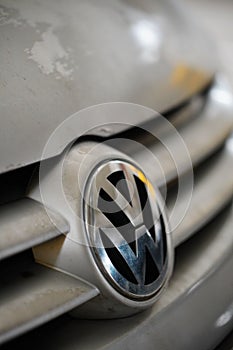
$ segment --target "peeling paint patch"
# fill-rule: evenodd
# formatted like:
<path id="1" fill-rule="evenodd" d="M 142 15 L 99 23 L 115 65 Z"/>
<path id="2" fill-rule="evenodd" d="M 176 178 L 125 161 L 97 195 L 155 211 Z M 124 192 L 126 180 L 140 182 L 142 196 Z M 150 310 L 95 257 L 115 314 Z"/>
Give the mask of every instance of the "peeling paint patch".
<path id="1" fill-rule="evenodd" d="M 55 33 L 63 27 L 61 17 L 56 14 L 49 11 L 49 4 L 47 5 L 48 12 L 44 6 L 39 6 L 38 2 L 33 2 L 29 7 L 27 2 L 21 1 L 20 2 L 9 0 L 1 0 L 4 6 L 0 5 L 0 26 L 3 25 L 10 24 L 16 27 L 20 26 L 24 27 L 24 31 L 29 25 L 29 30 L 33 30 L 38 38 L 39 34 L 39 40 L 33 43 L 29 47 L 24 50 L 30 60 L 35 62 L 42 73 L 46 75 L 54 74 L 55 79 L 67 78 L 65 79 L 73 80 L 72 76 L 75 68 L 74 61 L 72 57 L 72 50 L 68 48 L 64 48 L 61 43 L 58 36 Z M 43 28 L 45 24 L 46 30 Z"/>
<path id="2" fill-rule="evenodd" d="M 71 50 L 63 48 L 58 38 L 54 33 L 51 27 L 46 31 L 41 34 L 41 41 L 36 41 L 31 49 L 25 49 L 25 51 L 28 55 L 28 58 L 34 61 L 42 72 L 47 75 L 52 74 L 56 74 L 56 79 L 65 78 L 72 79 L 72 75 L 73 71 L 72 65 Z"/>

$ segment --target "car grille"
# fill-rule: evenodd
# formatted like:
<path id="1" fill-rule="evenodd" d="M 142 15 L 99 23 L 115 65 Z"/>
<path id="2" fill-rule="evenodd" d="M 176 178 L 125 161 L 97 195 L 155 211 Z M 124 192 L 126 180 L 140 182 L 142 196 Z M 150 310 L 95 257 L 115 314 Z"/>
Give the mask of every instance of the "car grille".
<path id="1" fill-rule="evenodd" d="M 231 136 L 233 123 L 232 112 L 232 107 L 218 98 L 218 93 L 224 91 L 223 87 L 214 82 L 213 86 L 209 87 L 207 92 L 195 96 L 186 104 L 166 115 L 175 126 L 186 143 L 194 169 L 194 186 L 193 195 L 188 209 L 181 223 L 177 226 L 176 217 L 172 216 L 172 211 L 177 195 L 177 166 L 167 150 L 149 134 L 132 130 L 124 133 L 125 143 L 119 143 L 109 140 L 110 144 L 128 155 L 138 163 L 153 183 L 157 185 L 163 193 L 163 189 L 168 186 L 166 200 L 174 244 L 177 249 L 177 264 L 168 294 L 164 301 L 154 308 L 160 311 L 192 287 L 211 270 L 232 244 L 232 240 L 222 228 L 215 226 L 220 233 L 214 235 L 209 245 L 210 230 L 209 226 L 203 229 L 209 222 L 213 221 L 232 199 L 233 189 L 233 156 Z M 62 235 L 69 231 L 69 223 L 58 214 L 47 208 L 40 203 L 24 195 L 22 198 L 1 205 L 0 210 L 1 233 L 0 238 L 0 265 L 1 281 L 0 298 L 1 302 L 0 311 L 0 343 L 8 341 L 29 330 L 37 327 L 89 301 L 99 294 L 98 290 L 93 286 L 75 276 L 71 276 L 34 262 L 31 248 L 52 239 L 64 239 Z M 144 151 L 137 147 L 136 143 L 142 144 L 154 154 L 162 166 L 164 177 L 148 164 Z M 185 177 L 191 169 L 184 159 L 180 156 L 179 165 L 182 172 L 179 176 Z M 76 321 L 82 331 L 86 327 L 95 334 L 94 326 L 86 321 Z M 51 323 L 42 330 L 46 338 L 48 332 L 56 338 L 56 334 Z M 168 144 L 175 147 L 172 137 L 166 130 L 161 130 Z M 182 212 L 184 199 L 180 196 L 176 212 Z M 63 319 L 65 330 L 73 328 L 69 319 Z M 159 127 L 154 121 L 147 126 L 152 130 Z M 135 147 L 128 143 L 127 138 L 136 140 Z M 54 320 L 54 327 L 62 327 L 59 320 Z M 194 259 L 196 259 L 195 272 L 190 272 L 194 267 Z M 192 238 L 197 231 L 203 233 Z M 28 344 L 33 340 L 28 334 Z M 180 149 L 173 149 L 178 155 Z M 226 226 L 232 224 L 223 220 Z M 220 238 L 226 236 L 223 244 Z M 198 244 L 191 240 L 198 238 Z M 205 257 L 205 262 L 201 261 L 204 253 Z M 82 340 L 83 348 L 86 342 Z M 7 343 L 12 346 L 17 343 Z M 179 247 L 185 240 L 189 240 Z M 219 254 L 214 255 L 217 249 Z M 183 271 L 181 275 L 178 271 Z"/>

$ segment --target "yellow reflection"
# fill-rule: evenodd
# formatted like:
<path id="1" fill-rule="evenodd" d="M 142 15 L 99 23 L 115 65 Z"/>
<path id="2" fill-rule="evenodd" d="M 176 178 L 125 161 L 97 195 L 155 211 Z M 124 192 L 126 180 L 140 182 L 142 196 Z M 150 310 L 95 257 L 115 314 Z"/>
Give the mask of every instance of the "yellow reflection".
<path id="1" fill-rule="evenodd" d="M 140 170 L 137 169 L 133 166 L 131 166 L 132 171 L 136 174 L 141 181 L 146 185 L 148 190 L 153 197 L 155 197 L 155 191 L 153 185 L 151 183 Z"/>
<path id="2" fill-rule="evenodd" d="M 181 63 L 177 64 L 174 69 L 171 76 L 171 85 L 174 87 L 179 87 L 186 90 L 187 91 L 192 92 L 198 90 L 201 86 L 202 88 L 204 84 L 208 82 L 209 78 L 208 74 L 200 70 L 195 69 L 181 62 Z"/>

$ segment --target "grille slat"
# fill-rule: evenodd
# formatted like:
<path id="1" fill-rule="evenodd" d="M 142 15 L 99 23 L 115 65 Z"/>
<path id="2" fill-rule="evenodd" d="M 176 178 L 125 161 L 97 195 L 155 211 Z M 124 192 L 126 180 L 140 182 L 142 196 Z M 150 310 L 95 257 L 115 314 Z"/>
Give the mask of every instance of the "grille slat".
<path id="1" fill-rule="evenodd" d="M 192 198 L 187 213 L 184 212 L 184 201 L 188 199 L 180 197 L 178 203 L 176 210 L 177 214 L 183 213 L 184 215 L 180 216 L 181 222 L 177 228 L 177 217 L 171 214 L 175 198 L 171 196 L 167 204 L 171 217 L 170 223 L 173 237 L 174 246 L 177 246 L 187 239 L 211 220 L 229 203 L 233 195 L 233 152 L 226 147 L 220 154 L 216 155 L 213 159 L 209 160 L 207 164 L 195 174 L 195 181 Z"/>
<path id="2" fill-rule="evenodd" d="M 62 233 L 67 233 L 69 230 L 69 224 L 59 215 L 50 210 L 46 209 L 39 203 L 29 198 L 25 198 L 5 205 L 0 206 L 0 225 L 1 229 L 0 240 L 0 260 L 41 243 L 56 237 Z"/>
<path id="3" fill-rule="evenodd" d="M 98 290 L 83 282 L 77 279 L 64 274 L 29 261 L 24 257 L 15 257 L 5 260 L 0 264 L 1 272 L 1 279 L 0 298 L 1 302 L 0 311 L 0 344 L 42 324 L 58 316 L 67 312 L 93 298 L 98 294 Z"/>
<path id="4" fill-rule="evenodd" d="M 207 111 L 178 130 L 182 139 L 183 139 L 189 152 L 191 161 L 194 167 L 198 166 L 202 162 L 217 151 L 230 135 L 233 129 L 233 119 L 228 114 L 224 115 L 224 109 L 221 114 L 216 113 L 212 114 L 212 107 L 209 112 Z M 177 163 L 182 171 L 178 176 L 181 176 L 190 170 L 189 165 L 186 158 L 181 155 L 180 148 L 180 143 L 177 142 L 177 136 L 168 134 L 163 139 L 164 144 L 170 149 L 168 149 L 158 142 L 147 146 L 150 152 L 154 155 L 161 165 L 164 173 L 164 178 L 160 172 L 152 166 L 151 162 L 148 162 L 148 154 L 144 150 L 130 153 L 130 156 L 134 158 L 144 170 L 152 180 L 156 183 L 158 187 L 165 186 L 164 182 L 171 183 L 177 179 Z M 172 158 L 170 151 L 176 156 L 175 161 Z M 123 148 L 127 151 L 127 147 Z"/>

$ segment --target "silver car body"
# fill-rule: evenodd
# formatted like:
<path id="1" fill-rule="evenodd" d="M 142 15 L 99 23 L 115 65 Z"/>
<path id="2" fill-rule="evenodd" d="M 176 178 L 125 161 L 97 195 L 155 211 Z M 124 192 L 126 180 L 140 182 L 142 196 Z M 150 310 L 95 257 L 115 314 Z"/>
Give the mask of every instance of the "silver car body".
<path id="1" fill-rule="evenodd" d="M 64 275 L 60 265 L 52 265 L 57 246 L 62 247 L 64 238 L 58 235 L 70 231 L 69 221 L 56 205 L 55 197 L 50 200 L 48 208 L 43 207 L 35 182 L 12 202 L 8 199 L 1 205 L 0 216 L 2 231 L 0 254 L 3 284 L 0 296 L 4 301 L 0 315 L 0 342 L 12 341 L 3 346 L 11 348 L 21 345 L 27 348 L 86 349 L 181 349 L 213 349 L 233 328 L 233 243 L 232 230 L 233 216 L 230 204 L 233 192 L 232 165 L 232 153 L 233 100 L 226 84 L 215 76 L 217 64 L 212 56 L 214 48 L 181 7 L 172 1 L 108 0 L 28 1 L 0 0 L 0 115 L 1 119 L 0 140 L 0 167 L 1 179 L 20 178 L 19 171 L 25 170 L 29 179 L 38 163 L 50 165 L 44 176 L 46 187 L 53 189 L 53 172 L 65 149 L 81 136 L 89 143 L 107 137 L 115 152 L 122 152 L 139 164 L 154 184 L 160 188 L 177 180 L 177 170 L 166 152 L 155 143 L 134 132 L 133 126 L 141 126 L 149 130 L 157 130 L 155 111 L 165 115 L 177 128 L 187 147 L 193 166 L 198 169 L 195 178 L 194 194 L 182 223 L 176 231 L 175 222 L 171 221 L 176 263 L 169 286 L 152 308 L 131 317 L 111 320 L 95 320 L 73 319 L 66 315 L 48 324 L 43 324 L 74 309 L 81 315 L 90 314 L 94 303 L 101 299 L 98 288 L 71 271 Z M 121 144 L 111 143 L 111 138 L 120 133 L 133 136 L 134 140 L 147 146 L 161 161 L 165 175 L 163 180 L 150 165 L 143 151 L 128 147 L 127 141 Z M 12 256 L 32 248 L 37 261 L 47 266 L 30 265 L 29 274 L 16 273 L 17 260 L 7 263 Z M 183 179 L 190 166 L 168 134 Z M 133 110 L 129 108 L 127 115 L 120 115 L 117 103 L 125 102 L 147 107 Z M 174 197 L 169 187 L 168 212 L 172 212 Z M 183 211 L 185 194 L 180 198 L 178 211 Z M 44 326 L 13 340 L 12 339 L 40 325 Z M 112 114 L 104 106 L 113 102 Z M 62 133 L 57 132 L 61 125 L 65 126 Z M 72 125 L 64 123 L 71 117 Z"/>
<path id="2" fill-rule="evenodd" d="M 23 1 L 3 1 L 0 8 L 1 42 L 0 62 L 1 78 L 0 92 L 1 96 L 1 128 L 0 147 L 2 151 L 0 163 L 0 172 L 9 171 L 40 160 L 46 143 L 52 132 L 67 118 L 81 110 L 97 104 L 113 102 L 127 102 L 139 104 L 163 113 L 182 104 L 207 86 L 213 77 L 214 65 L 209 59 L 209 50 L 203 37 L 196 32 L 189 19 L 169 1 L 156 2 L 152 1 L 100 1 L 68 1 L 57 5 L 56 1 L 42 1 L 38 3 Z M 67 138 L 78 137 L 82 132 L 81 127 L 89 129 L 94 126 L 84 117 L 73 136 L 68 134 Z M 103 124 L 116 120 L 110 116 L 97 116 L 96 123 Z M 54 149 L 52 156 L 61 152 L 65 146 L 62 139 Z M 128 120 L 135 124 L 139 124 L 145 121 L 131 116 Z"/>

